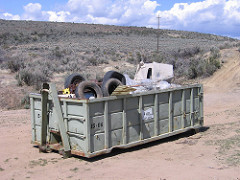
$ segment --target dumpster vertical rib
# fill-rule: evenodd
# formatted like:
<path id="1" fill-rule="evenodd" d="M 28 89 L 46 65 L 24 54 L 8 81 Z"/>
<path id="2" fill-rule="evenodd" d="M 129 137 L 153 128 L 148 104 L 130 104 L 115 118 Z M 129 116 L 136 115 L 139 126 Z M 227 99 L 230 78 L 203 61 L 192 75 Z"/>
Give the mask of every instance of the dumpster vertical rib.
<path id="1" fill-rule="evenodd" d="M 191 88 L 190 102 L 190 118 L 191 126 L 194 126 L 194 121 L 193 123 L 194 119 L 194 113 L 193 110 L 194 112 L 193 105 L 194 102 L 193 97 L 194 97 L 193 93 L 193 91 L 194 93 L 193 88 Z"/>
<path id="2" fill-rule="evenodd" d="M 185 122 L 187 121 L 185 121 L 186 117 L 186 102 L 185 95 L 185 91 L 183 88 L 182 93 L 182 128 L 185 128 L 186 126 Z"/>
<path id="3" fill-rule="evenodd" d="M 53 108 L 55 109 L 57 116 L 58 123 L 60 130 L 61 137 L 63 142 L 64 150 L 64 155 L 65 157 L 69 157 L 71 152 L 70 145 L 65 125 L 64 126 L 63 114 L 61 108 L 60 102 L 58 97 L 57 90 L 55 84 L 50 83 L 50 88 L 54 105 Z"/>
<path id="4" fill-rule="evenodd" d="M 123 122 L 123 133 L 122 131 L 123 144 L 127 144 L 127 125 L 126 110 L 126 98 L 123 98 L 123 112 L 122 116 Z"/>
<path id="5" fill-rule="evenodd" d="M 47 140 L 47 128 L 48 124 L 47 115 L 47 109 L 48 95 L 48 91 L 49 87 L 48 84 L 44 83 L 43 86 L 43 90 L 41 92 L 41 115 L 42 119 L 41 124 L 41 137 L 40 146 L 43 146 L 39 148 L 41 149 L 45 149 L 44 145 L 45 146 L 46 146 Z"/>
<path id="6" fill-rule="evenodd" d="M 142 111 L 143 113 L 143 96 L 139 96 L 139 113 L 140 127 L 139 139 L 142 140 L 143 138 L 143 118 L 142 115 L 143 117 Z"/>
<path id="7" fill-rule="evenodd" d="M 36 140 L 36 133 L 35 128 L 36 130 L 35 125 L 35 120 L 34 115 L 35 117 L 34 112 L 34 101 L 32 96 L 30 99 L 31 113 L 31 120 L 32 134 L 32 142 L 35 142 Z"/>
<path id="8" fill-rule="evenodd" d="M 91 140 L 91 131 L 90 126 L 91 128 L 90 115 L 90 106 L 89 108 L 90 104 L 88 103 L 84 104 L 86 105 L 86 127 L 85 125 L 86 129 L 86 141 L 87 145 L 86 143 L 87 148 L 87 152 L 89 155 L 92 151 Z"/>
<path id="9" fill-rule="evenodd" d="M 66 129 L 66 131 L 68 131 L 68 127 L 67 118 L 67 102 L 65 101 L 63 101 L 63 114 L 64 122 Z"/>
<path id="10" fill-rule="evenodd" d="M 202 84 L 199 88 L 199 95 L 200 93 L 199 100 L 200 114 L 200 125 L 203 125 L 203 87 Z"/>
<path id="11" fill-rule="evenodd" d="M 173 91 L 169 92 L 169 132 L 172 132 L 173 130 L 173 112 L 172 97 L 172 92 Z"/>
<path id="12" fill-rule="evenodd" d="M 105 101 L 104 106 L 104 125 L 105 139 L 105 147 L 104 147 L 105 149 L 109 148 L 109 116 L 108 112 L 109 114 L 108 105 L 108 101 Z"/>
<path id="13" fill-rule="evenodd" d="M 157 136 L 158 134 L 158 116 L 159 118 L 158 111 L 158 95 L 156 92 L 154 100 L 154 135 Z"/>

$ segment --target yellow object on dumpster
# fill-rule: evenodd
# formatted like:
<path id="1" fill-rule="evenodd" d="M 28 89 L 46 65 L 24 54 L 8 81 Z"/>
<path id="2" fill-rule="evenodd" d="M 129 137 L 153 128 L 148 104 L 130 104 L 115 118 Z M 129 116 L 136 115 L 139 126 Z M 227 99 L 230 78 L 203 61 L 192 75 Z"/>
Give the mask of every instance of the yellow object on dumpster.
<path id="1" fill-rule="evenodd" d="M 63 90 L 63 94 L 70 94 L 70 90 L 71 89 L 67 88 Z"/>

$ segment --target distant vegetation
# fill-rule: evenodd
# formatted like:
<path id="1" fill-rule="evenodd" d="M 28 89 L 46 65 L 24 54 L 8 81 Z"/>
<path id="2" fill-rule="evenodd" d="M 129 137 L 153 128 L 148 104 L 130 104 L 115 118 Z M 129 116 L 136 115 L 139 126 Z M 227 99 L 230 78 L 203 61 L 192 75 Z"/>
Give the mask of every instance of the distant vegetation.
<path id="1" fill-rule="evenodd" d="M 81 73 L 88 77 L 91 72 L 87 69 L 102 64 L 107 64 L 110 62 L 127 62 L 136 65 L 142 60 L 145 62 L 153 62 L 153 61 L 173 64 L 176 78 L 184 78 L 193 79 L 199 77 L 211 76 L 215 71 L 221 67 L 220 49 L 229 48 L 235 46 L 240 47 L 240 44 L 238 40 L 226 37 L 192 32 L 168 30 L 159 30 L 142 27 L 129 27 L 109 26 L 89 24 L 66 23 L 46 22 L 22 21 L 12 21 L 0 20 L 0 62 L 1 68 L 8 68 L 15 74 L 19 85 L 35 86 L 38 90 L 42 82 L 50 81 L 54 73 L 67 72 L 65 73 L 77 72 Z M 157 36 L 158 34 L 160 39 L 159 52 L 156 52 Z M 131 70 L 119 69 L 120 72 L 128 72 L 131 76 L 136 69 Z"/>

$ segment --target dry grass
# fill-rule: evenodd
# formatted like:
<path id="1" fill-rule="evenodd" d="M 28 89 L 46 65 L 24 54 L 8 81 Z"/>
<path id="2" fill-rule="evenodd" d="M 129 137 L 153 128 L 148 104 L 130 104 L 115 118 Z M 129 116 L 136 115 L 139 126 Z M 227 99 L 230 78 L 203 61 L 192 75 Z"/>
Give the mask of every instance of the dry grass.
<path id="1" fill-rule="evenodd" d="M 239 127 L 240 123 L 238 120 L 238 122 L 223 124 L 225 125 L 215 125 L 212 127 L 212 131 L 216 134 L 219 133 L 222 135 L 222 134 L 226 134 L 226 137 L 223 139 L 218 139 L 210 140 L 206 141 L 206 144 L 209 145 L 213 145 L 217 146 L 218 152 L 217 156 L 220 161 L 231 166 L 239 166 L 240 164 L 240 129 Z M 229 134 L 229 130 L 231 131 Z M 228 135 L 231 134 L 233 135 Z"/>

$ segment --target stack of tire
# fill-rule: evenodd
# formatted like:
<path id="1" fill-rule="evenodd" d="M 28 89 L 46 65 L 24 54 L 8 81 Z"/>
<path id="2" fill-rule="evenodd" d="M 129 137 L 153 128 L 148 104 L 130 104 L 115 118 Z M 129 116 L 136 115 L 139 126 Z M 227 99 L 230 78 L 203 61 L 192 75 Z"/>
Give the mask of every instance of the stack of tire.
<path id="1" fill-rule="evenodd" d="M 107 97 L 107 96 L 111 95 L 114 90 L 120 85 L 124 85 L 126 84 L 126 80 L 124 76 L 120 73 L 115 71 L 108 71 L 104 76 L 101 85 L 98 85 L 98 83 L 91 81 L 86 80 L 82 75 L 78 73 L 74 73 L 68 76 L 65 81 L 64 86 L 64 88 L 69 88 L 71 92 L 75 93 L 77 99 L 87 99 L 90 97 L 88 96 L 93 96 L 95 98 Z"/>

